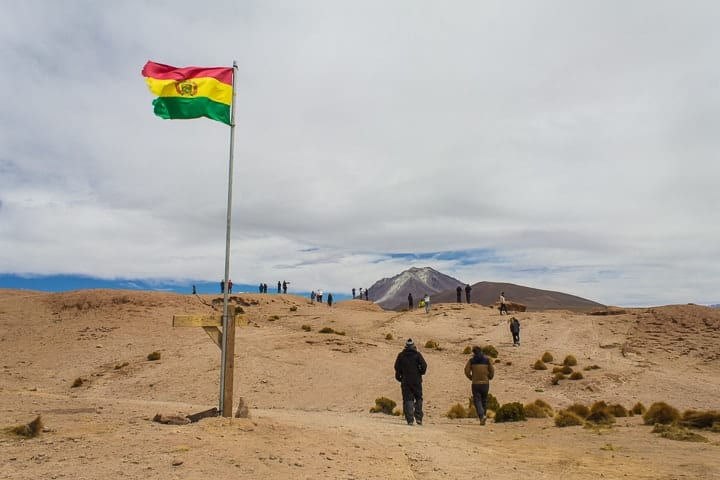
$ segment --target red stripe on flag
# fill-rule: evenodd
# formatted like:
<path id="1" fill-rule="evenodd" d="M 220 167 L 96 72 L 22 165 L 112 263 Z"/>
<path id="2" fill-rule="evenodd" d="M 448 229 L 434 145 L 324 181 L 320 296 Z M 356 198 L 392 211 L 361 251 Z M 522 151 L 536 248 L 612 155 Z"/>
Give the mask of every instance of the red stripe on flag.
<path id="1" fill-rule="evenodd" d="M 148 61 L 143 68 L 142 73 L 143 77 L 148 77 L 165 80 L 174 80 L 179 81 L 197 78 L 205 78 L 209 77 L 214 78 L 223 83 L 232 85 L 233 67 L 198 67 L 192 66 L 180 68 Z"/>

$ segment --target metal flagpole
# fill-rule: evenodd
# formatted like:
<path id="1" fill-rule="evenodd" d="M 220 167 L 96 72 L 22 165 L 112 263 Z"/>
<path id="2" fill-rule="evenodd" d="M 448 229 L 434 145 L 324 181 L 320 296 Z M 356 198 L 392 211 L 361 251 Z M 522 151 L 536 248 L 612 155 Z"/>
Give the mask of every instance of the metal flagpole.
<path id="1" fill-rule="evenodd" d="M 220 390 L 219 401 L 219 415 L 223 415 L 224 409 L 225 375 L 227 366 L 226 355 L 228 343 L 228 308 L 229 290 L 228 286 L 229 278 L 229 264 L 230 250 L 231 228 L 233 172 L 234 150 L 235 116 L 236 91 L 235 87 L 236 79 L 236 74 L 238 69 L 237 62 L 233 60 L 232 98 L 231 111 L 229 158 L 228 191 L 227 210 L 226 237 L 224 280 L 223 317 L 223 330 L 221 356 Z M 234 388 L 231 384 L 230 388 Z"/>

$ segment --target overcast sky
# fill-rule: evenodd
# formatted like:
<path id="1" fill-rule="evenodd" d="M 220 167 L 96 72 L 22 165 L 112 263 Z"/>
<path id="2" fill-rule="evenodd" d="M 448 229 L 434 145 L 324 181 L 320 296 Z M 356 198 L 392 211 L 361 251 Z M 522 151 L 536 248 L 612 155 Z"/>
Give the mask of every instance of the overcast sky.
<path id="1" fill-rule="evenodd" d="M 210 120 L 163 120 L 153 115 L 151 95 L 140 72 L 147 60 L 178 66 L 229 66 L 238 62 L 231 276 L 236 283 L 291 281 L 294 289 L 348 291 L 415 266 L 430 266 L 465 282 L 500 281 L 566 292 L 607 304 L 637 306 L 677 303 L 720 303 L 720 161 L 720 3 L 713 1 L 325 1 L 0 1 L 0 77 L 0 274 L 78 274 L 106 278 L 220 280 L 224 267 L 230 127 Z"/>

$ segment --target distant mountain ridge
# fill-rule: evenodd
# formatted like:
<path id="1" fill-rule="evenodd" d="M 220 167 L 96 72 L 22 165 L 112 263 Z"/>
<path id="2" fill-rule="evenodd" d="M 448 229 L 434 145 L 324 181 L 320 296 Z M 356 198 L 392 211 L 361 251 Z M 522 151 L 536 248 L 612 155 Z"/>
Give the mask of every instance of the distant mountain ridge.
<path id="1" fill-rule="evenodd" d="M 412 293 L 415 305 L 426 293 L 430 295 L 433 303 L 453 303 L 457 302 L 456 291 L 457 286 L 462 287 L 462 302 L 466 302 L 465 293 L 466 283 L 428 267 L 413 267 L 390 278 L 384 278 L 374 283 L 369 289 L 369 299 L 387 310 L 401 310 L 407 307 L 407 293 Z M 483 281 L 471 285 L 471 303 L 486 305 L 492 305 L 498 301 L 500 292 L 504 292 L 507 300 L 525 305 L 530 311 L 555 310 L 588 311 L 606 306 L 602 304 L 577 296 L 560 292 L 539 289 L 508 283 Z"/>
<path id="2" fill-rule="evenodd" d="M 429 267 L 413 267 L 390 278 L 384 278 L 374 283 L 369 289 L 369 299 L 383 308 L 390 310 L 400 309 L 407 306 L 407 298 L 409 293 L 413 294 L 415 304 L 424 294 L 433 295 L 450 289 L 454 289 L 459 285 L 464 285 L 464 283 L 454 278 L 439 272 Z"/>

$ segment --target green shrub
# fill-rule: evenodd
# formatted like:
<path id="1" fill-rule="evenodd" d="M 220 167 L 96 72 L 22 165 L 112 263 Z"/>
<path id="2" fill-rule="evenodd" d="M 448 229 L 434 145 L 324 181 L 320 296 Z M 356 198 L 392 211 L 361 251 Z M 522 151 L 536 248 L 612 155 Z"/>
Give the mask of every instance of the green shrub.
<path id="1" fill-rule="evenodd" d="M 553 355 L 549 352 L 548 351 L 544 352 L 541 358 L 541 359 L 544 363 L 548 363 L 553 361 L 554 359 Z"/>
<path id="2" fill-rule="evenodd" d="M 569 410 L 561 410 L 556 414 L 554 421 L 556 426 L 559 427 L 578 426 L 584 424 L 584 420 L 579 416 L 575 413 Z"/>
<path id="3" fill-rule="evenodd" d="M 640 402 L 637 402 L 632 408 L 631 410 L 634 414 L 643 415 L 647 410 L 645 406 Z"/>
<path id="4" fill-rule="evenodd" d="M 542 360 L 537 360 L 533 366 L 534 369 L 537 370 L 547 370 L 547 366 L 545 364 Z"/>
<path id="5" fill-rule="evenodd" d="M 312 330 L 312 328 L 311 326 L 307 324 L 303 324 L 301 327 L 304 331 L 308 332 Z"/>
<path id="6" fill-rule="evenodd" d="M 701 429 L 712 429 L 713 425 L 720 424 L 720 412 L 716 411 L 707 411 L 703 412 L 695 411 L 687 411 L 683 413 L 682 418 L 679 422 L 680 425 L 685 427 Z"/>
<path id="7" fill-rule="evenodd" d="M 579 371 L 575 371 L 574 373 L 573 371 L 569 377 L 570 380 L 580 380 L 584 378 L 582 373 Z"/>
<path id="8" fill-rule="evenodd" d="M 574 404 L 567 408 L 566 410 L 571 412 L 575 414 L 584 419 L 585 418 L 590 414 L 590 409 L 586 406 L 582 404 L 578 403 L 574 403 Z"/>
<path id="9" fill-rule="evenodd" d="M 147 355 L 147 360 L 150 361 L 156 361 L 160 359 L 161 358 L 161 354 L 159 351 L 155 351 Z"/>
<path id="10" fill-rule="evenodd" d="M 450 409 L 446 414 L 447 417 L 452 419 L 465 418 L 468 416 L 467 411 L 460 403 L 456 403 L 458 404 L 453 405 Z"/>
<path id="11" fill-rule="evenodd" d="M 678 410 L 664 402 L 657 402 L 652 404 L 643 416 L 644 423 L 647 425 L 662 424 L 670 424 L 676 422 L 680 417 Z"/>
<path id="12" fill-rule="evenodd" d="M 371 413 L 383 413 L 389 415 L 396 415 L 393 410 L 397 406 L 396 402 L 386 397 L 380 397 L 375 399 L 375 405 L 370 410 Z"/>
<path id="13" fill-rule="evenodd" d="M 558 385 L 560 380 L 566 379 L 566 377 L 565 375 L 561 373 L 558 373 L 554 375 L 555 376 L 551 379 L 551 383 L 554 385 Z"/>
<path id="14" fill-rule="evenodd" d="M 563 374 L 568 375 L 572 374 L 573 373 L 573 369 L 569 366 L 568 365 L 564 365 L 560 370 Z"/>
<path id="15" fill-rule="evenodd" d="M 471 346 L 466 346 L 463 351 L 463 354 L 470 354 L 472 353 L 472 349 Z"/>
<path id="16" fill-rule="evenodd" d="M 428 340 L 425 344 L 425 348 L 434 349 L 436 350 L 440 349 L 440 346 L 438 342 L 434 340 Z"/>
<path id="17" fill-rule="evenodd" d="M 676 425 L 655 424 L 652 433 L 657 433 L 662 437 L 667 439 L 679 441 L 700 442 L 708 442 L 708 439 L 683 427 Z"/>
<path id="18" fill-rule="evenodd" d="M 575 366 L 577 365 L 577 361 L 575 357 L 572 355 L 567 355 L 563 361 L 563 365 L 568 366 Z"/>
<path id="19" fill-rule="evenodd" d="M 525 421 L 526 417 L 523 404 L 516 402 L 503 404 L 496 412 L 495 419 L 496 423 L 506 422 Z"/>
<path id="20" fill-rule="evenodd" d="M 496 348 L 492 345 L 486 345 L 481 348 L 483 354 L 493 358 L 497 358 L 498 356 L 498 352 Z"/>

